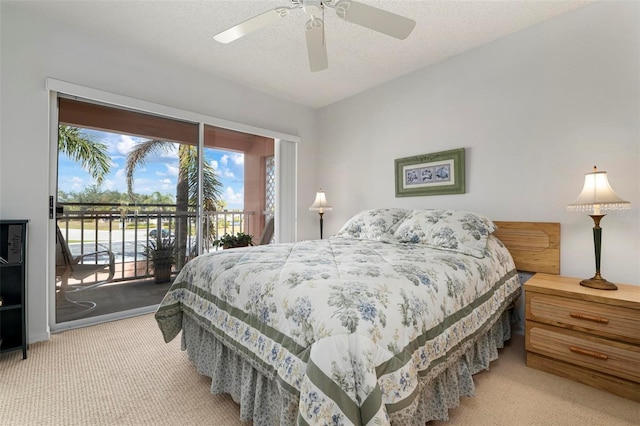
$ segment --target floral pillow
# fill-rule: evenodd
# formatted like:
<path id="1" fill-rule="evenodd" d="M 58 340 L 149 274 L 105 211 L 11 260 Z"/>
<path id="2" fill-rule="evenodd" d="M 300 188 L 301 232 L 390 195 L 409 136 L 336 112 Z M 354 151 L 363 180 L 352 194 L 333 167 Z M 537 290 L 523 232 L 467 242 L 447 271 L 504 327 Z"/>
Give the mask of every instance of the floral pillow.
<path id="1" fill-rule="evenodd" d="M 381 209 L 366 210 L 359 213 L 346 222 L 336 235 L 342 237 L 358 239 L 365 239 L 379 241 L 387 241 L 395 239 L 394 233 L 400 222 L 412 211 L 398 208 L 387 208 Z"/>
<path id="2" fill-rule="evenodd" d="M 472 212 L 456 210 L 437 210 L 413 210 L 397 228 L 395 235 L 401 242 L 420 243 L 438 249 L 458 252 L 480 258 L 484 257 L 487 244 L 488 236 L 497 229 L 494 223 L 485 216 Z"/>

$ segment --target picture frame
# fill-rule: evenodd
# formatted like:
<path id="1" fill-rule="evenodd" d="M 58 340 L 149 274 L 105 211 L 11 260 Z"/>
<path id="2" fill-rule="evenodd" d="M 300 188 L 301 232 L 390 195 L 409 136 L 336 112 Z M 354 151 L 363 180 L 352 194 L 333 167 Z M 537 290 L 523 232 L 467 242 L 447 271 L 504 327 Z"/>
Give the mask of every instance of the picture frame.
<path id="1" fill-rule="evenodd" d="M 395 197 L 423 196 L 453 194 L 465 194 L 465 148 L 456 149 L 402 158 L 395 159 Z"/>

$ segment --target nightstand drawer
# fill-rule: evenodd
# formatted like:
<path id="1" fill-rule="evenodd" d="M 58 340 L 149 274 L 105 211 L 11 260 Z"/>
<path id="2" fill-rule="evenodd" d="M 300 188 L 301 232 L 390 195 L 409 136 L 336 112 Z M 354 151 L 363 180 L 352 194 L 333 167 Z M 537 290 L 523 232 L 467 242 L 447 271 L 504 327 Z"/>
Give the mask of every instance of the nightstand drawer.
<path id="1" fill-rule="evenodd" d="M 527 319 L 568 328 L 596 333 L 605 336 L 640 343 L 640 316 L 638 310 L 581 300 L 576 300 L 544 294 L 527 292 L 526 297 L 527 312 L 526 313 Z"/>
<path id="2" fill-rule="evenodd" d="M 570 330 L 534 323 L 527 320 L 526 341 L 526 347 L 527 351 L 535 352 L 549 357 L 636 382 L 640 382 L 640 347 L 615 341 L 605 339 Z"/>

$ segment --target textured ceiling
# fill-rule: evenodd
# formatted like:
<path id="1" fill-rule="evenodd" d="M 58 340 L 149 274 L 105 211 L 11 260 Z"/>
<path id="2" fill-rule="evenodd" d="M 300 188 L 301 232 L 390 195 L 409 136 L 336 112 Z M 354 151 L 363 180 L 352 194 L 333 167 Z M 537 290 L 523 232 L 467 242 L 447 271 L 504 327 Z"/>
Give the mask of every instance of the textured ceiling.
<path id="1" fill-rule="evenodd" d="M 72 1 L 47 0 L 7 2 L 94 33 L 120 40 L 124 44 L 141 49 L 171 61 L 177 61 L 272 95 L 315 108 L 322 107 L 414 71 L 585 5 L 591 1 L 436 1 L 432 0 L 412 1 L 359 1 L 414 19 L 418 24 L 407 40 L 398 40 L 339 19 L 330 8 L 325 15 L 326 38 L 329 66 L 327 70 L 315 73 L 309 71 L 303 27 L 308 17 L 299 9 L 272 25 L 226 45 L 212 40 L 215 34 L 256 15 L 279 6 L 290 6 L 289 0 L 233 1 L 203 0 L 161 1 L 106 0 Z"/>

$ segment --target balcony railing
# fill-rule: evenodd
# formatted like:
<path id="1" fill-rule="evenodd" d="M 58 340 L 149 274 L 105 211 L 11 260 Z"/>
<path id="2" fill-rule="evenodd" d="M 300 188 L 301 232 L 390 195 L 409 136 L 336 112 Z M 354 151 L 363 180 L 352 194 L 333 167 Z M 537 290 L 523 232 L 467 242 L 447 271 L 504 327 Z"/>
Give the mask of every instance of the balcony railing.
<path id="1" fill-rule="evenodd" d="M 57 215 L 57 222 L 73 256 L 104 250 L 109 250 L 114 253 L 116 261 L 116 272 L 113 282 L 141 279 L 153 276 L 153 269 L 149 259 L 144 255 L 145 249 L 151 239 L 163 238 L 176 239 L 177 228 L 186 227 L 181 239 L 185 247 L 182 262 L 178 262 L 178 267 L 197 255 L 200 238 L 196 235 L 197 225 L 195 212 L 177 212 L 175 205 L 160 204 L 139 206 L 132 206 L 116 204 L 76 203 L 58 203 L 58 207 L 63 207 L 63 213 Z M 250 233 L 248 217 L 254 212 L 238 211 L 215 211 L 204 213 L 202 219 L 202 252 L 214 251 L 213 241 L 226 233 L 234 235 L 240 232 Z"/>

